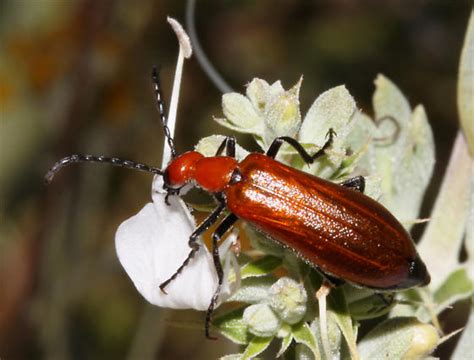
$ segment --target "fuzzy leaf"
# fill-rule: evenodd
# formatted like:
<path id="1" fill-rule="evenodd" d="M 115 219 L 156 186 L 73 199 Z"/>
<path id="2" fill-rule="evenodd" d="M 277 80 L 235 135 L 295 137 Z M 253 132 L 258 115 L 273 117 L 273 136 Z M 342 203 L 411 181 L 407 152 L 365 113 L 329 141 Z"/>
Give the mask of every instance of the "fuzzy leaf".
<path id="1" fill-rule="evenodd" d="M 258 303 L 268 298 L 268 291 L 271 286 L 275 281 L 274 277 L 268 276 L 264 276 L 262 277 L 253 277 L 242 280 L 240 288 L 229 299 L 229 301 L 237 301 L 252 304 Z"/>
<path id="2" fill-rule="evenodd" d="M 222 143 L 226 137 L 222 135 L 213 135 L 200 139 L 198 143 L 194 149 L 205 156 L 215 156 L 217 150 Z M 250 153 L 237 144 L 236 145 L 236 157 L 239 161 L 243 159 Z M 225 155 L 225 151 L 224 153 L 221 155 Z"/>
<path id="3" fill-rule="evenodd" d="M 434 299 L 437 306 L 437 313 L 439 313 L 446 308 L 451 305 L 460 300 L 468 298 L 473 294 L 473 284 L 469 277 L 467 273 L 466 268 L 462 267 L 452 272 L 443 284 L 438 288 L 434 294 Z"/>
<path id="4" fill-rule="evenodd" d="M 277 267 L 281 265 L 282 261 L 281 259 L 273 256 L 265 256 L 253 262 L 245 264 L 241 269 L 241 278 L 244 279 L 250 277 L 257 277 L 267 275 L 277 268 Z"/>
<path id="5" fill-rule="evenodd" d="M 213 321 L 213 325 L 218 328 L 221 334 L 235 343 L 240 344 L 246 344 L 249 342 L 249 338 L 247 330 L 247 325 L 243 319 L 244 307 L 241 307 L 225 314 L 215 317 Z"/>
<path id="6" fill-rule="evenodd" d="M 474 158 L 474 11 L 471 11 L 469 22 L 464 41 L 459 69 L 458 82 L 458 107 L 460 120 L 471 156 Z"/>
<path id="7" fill-rule="evenodd" d="M 396 85 L 383 75 L 379 74 L 375 80 L 376 90 L 373 97 L 373 104 L 376 121 L 388 116 L 394 116 L 400 126 L 402 131 L 407 128 L 411 115 L 411 107 L 403 94 Z M 382 137 L 383 136 L 390 137 L 392 134 L 392 128 L 380 129 L 381 130 L 389 130 L 384 133 L 379 131 L 378 136 Z"/>
<path id="8" fill-rule="evenodd" d="M 356 340 L 356 336 L 345 298 L 344 291 L 342 288 L 337 288 L 332 290 L 329 296 L 328 301 L 330 309 L 328 312 L 329 316 L 333 317 L 334 321 L 336 322 L 342 333 L 344 337 L 349 348 L 350 353 L 352 359 L 358 359 L 359 357 L 357 349 Z"/>
<path id="9" fill-rule="evenodd" d="M 298 343 L 306 345 L 312 352 L 316 360 L 321 359 L 321 355 L 319 349 L 317 341 L 309 325 L 305 321 L 300 323 L 292 327 L 292 332 L 294 340 Z"/>
<path id="10" fill-rule="evenodd" d="M 426 324 L 419 322 L 416 318 L 402 317 L 390 319 L 382 323 L 369 332 L 362 340 L 359 344 L 359 351 L 362 359 L 380 360 L 391 359 L 420 359 L 430 354 L 436 346 L 439 338 L 436 329 L 431 325 Z"/>
<path id="11" fill-rule="evenodd" d="M 472 164 L 464 138 L 461 133 L 458 133 L 442 185 L 431 214 L 431 219 L 418 246 L 421 257 L 425 262 L 432 278 L 430 286 L 433 290 L 438 288 L 444 280 L 458 265 L 458 259 L 469 211 L 470 191 L 472 172 Z"/>
<path id="12" fill-rule="evenodd" d="M 277 358 L 283 355 L 291 344 L 291 343 L 293 339 L 293 335 L 290 331 L 283 339 L 282 342 L 280 349 L 277 354 Z"/>
<path id="13" fill-rule="evenodd" d="M 264 137 L 265 148 L 268 148 L 273 140 L 277 137 L 282 136 L 286 136 L 295 137 L 301 125 L 301 116 L 299 107 L 299 92 L 302 78 L 296 85 L 289 90 L 271 97 L 265 105 L 264 116 L 265 126 L 263 138 Z"/>
<path id="14" fill-rule="evenodd" d="M 336 322 L 334 316 L 328 316 L 327 319 L 327 338 L 329 345 L 330 356 L 335 359 L 338 359 L 342 357 L 341 351 L 343 342 L 342 341 L 342 334 L 340 329 Z M 316 317 L 311 323 L 310 327 L 313 334 L 316 337 L 319 349 L 324 352 L 324 348 L 322 334 L 320 318 Z"/>
<path id="15" fill-rule="evenodd" d="M 246 92 L 247 97 L 249 98 L 257 112 L 262 115 L 265 109 L 266 104 L 270 99 L 284 92 L 284 89 L 280 81 L 277 81 L 271 85 L 270 85 L 264 80 L 258 78 L 254 78 L 247 87 Z"/>
<path id="16" fill-rule="evenodd" d="M 380 200 L 396 217 L 409 226 L 411 220 L 417 218 L 423 196 L 431 176 L 434 164 L 434 147 L 432 133 L 423 108 L 419 105 L 412 114 L 408 102 L 398 88 L 389 80 L 380 74 L 375 82 L 377 87 L 373 99 L 375 113 L 378 124 L 372 146 L 368 153 L 371 174 L 377 174 L 382 177 L 382 188 L 383 196 Z"/>
<path id="17" fill-rule="evenodd" d="M 252 133 L 260 133 L 263 125 L 263 119 L 258 115 L 249 99 L 243 95 L 236 93 L 223 94 L 222 101 L 222 109 L 227 121 L 232 127 L 240 129 L 239 132 Z"/>
<path id="18" fill-rule="evenodd" d="M 331 148 L 332 152 L 329 153 L 329 158 L 332 163 L 332 170 L 326 170 L 331 173 L 338 168 L 345 156 L 345 140 L 351 131 L 354 124 L 353 118 L 357 111 L 355 101 L 344 86 L 338 86 L 323 93 L 314 101 L 304 119 L 299 134 L 299 141 L 308 144 L 314 144 L 320 147 L 324 146 L 329 129 L 333 129 L 337 134 Z M 311 165 L 311 173 L 318 173 L 319 176 L 327 178 L 329 174 L 320 172 L 323 165 L 328 165 L 321 162 Z"/>
<path id="19" fill-rule="evenodd" d="M 403 154 L 394 172 L 394 176 L 392 190 L 393 196 L 388 204 L 389 208 L 399 220 L 404 222 L 418 218 L 419 212 L 425 191 L 430 181 L 434 166 L 434 144 L 432 132 L 428 122 L 424 108 L 418 105 L 413 112 L 407 135 L 406 143 L 403 149 Z"/>

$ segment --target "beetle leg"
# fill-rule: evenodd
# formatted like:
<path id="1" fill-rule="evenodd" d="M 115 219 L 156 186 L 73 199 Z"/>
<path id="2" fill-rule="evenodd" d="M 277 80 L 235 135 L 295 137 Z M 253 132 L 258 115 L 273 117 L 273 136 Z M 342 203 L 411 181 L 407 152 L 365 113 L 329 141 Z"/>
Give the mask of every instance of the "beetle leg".
<path id="1" fill-rule="evenodd" d="M 231 136 L 227 136 L 220 145 L 217 151 L 216 152 L 215 156 L 217 156 L 221 155 L 225 148 L 226 157 L 227 156 L 235 158 L 235 141 L 236 143 L 235 137 Z"/>
<path id="2" fill-rule="evenodd" d="M 283 143 L 286 142 L 294 148 L 299 154 L 307 164 L 313 164 L 314 160 L 324 155 L 326 150 L 330 147 L 333 141 L 336 134 L 332 128 L 330 128 L 327 135 L 328 138 L 322 148 L 318 150 L 314 155 L 310 155 L 298 141 L 290 137 L 284 136 L 276 138 L 272 143 L 267 151 L 266 155 L 272 158 L 275 158 Z"/>
<path id="3" fill-rule="evenodd" d="M 218 242 L 227 231 L 231 229 L 234 224 L 238 219 L 234 214 L 230 214 L 224 219 L 214 232 L 212 236 L 212 250 L 214 263 L 216 270 L 218 278 L 218 285 L 216 290 L 213 296 L 207 311 L 205 325 L 205 334 L 206 338 L 211 339 L 216 339 L 211 337 L 209 331 L 211 320 L 212 314 L 219 297 L 221 288 L 222 286 L 224 273 L 221 264 L 219 255 Z"/>
<path id="4" fill-rule="evenodd" d="M 349 179 L 341 183 L 342 186 L 350 188 L 359 192 L 364 193 L 365 187 L 365 181 L 364 177 L 360 176 L 358 176 Z"/>
<path id="5" fill-rule="evenodd" d="M 165 289 L 167 285 L 175 279 L 188 264 L 198 250 L 200 246 L 197 242 L 197 238 L 204 232 L 213 224 L 216 222 L 219 216 L 225 208 L 225 204 L 221 203 L 194 231 L 191 235 L 188 243 L 191 250 L 189 254 L 182 264 L 169 279 L 160 284 L 159 286 L 162 292 L 166 293 Z"/>

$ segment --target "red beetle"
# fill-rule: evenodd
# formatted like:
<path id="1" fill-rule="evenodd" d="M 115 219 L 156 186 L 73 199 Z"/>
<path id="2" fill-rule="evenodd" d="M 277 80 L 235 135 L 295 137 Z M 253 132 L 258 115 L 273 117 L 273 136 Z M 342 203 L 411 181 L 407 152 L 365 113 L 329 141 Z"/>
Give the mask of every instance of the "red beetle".
<path id="1" fill-rule="evenodd" d="M 48 183 L 62 167 L 75 162 L 100 162 L 162 175 L 168 195 L 178 195 L 181 188 L 190 182 L 212 194 L 218 203 L 217 207 L 196 229 L 189 237 L 190 253 L 183 263 L 170 278 L 160 285 L 162 291 L 176 278 L 193 257 L 199 248 L 197 238 L 217 221 L 224 210 L 228 209 L 230 213 L 219 224 L 212 237 L 212 254 L 218 278 L 218 286 L 207 311 L 205 331 L 208 338 L 211 315 L 218 298 L 224 278 L 217 245 L 222 236 L 240 219 L 246 221 L 285 247 L 293 251 L 307 263 L 320 271 L 329 281 L 340 280 L 377 290 L 395 290 L 427 285 L 431 280 L 426 267 L 420 258 L 409 234 L 390 212 L 380 204 L 363 194 L 365 182 L 361 176 L 350 179 L 341 184 L 336 184 L 298 170 L 274 160 L 282 144 L 286 142 L 296 150 L 306 163 L 312 163 L 323 155 L 333 140 L 334 132 L 330 130 L 328 139 L 322 148 L 313 155 L 308 154 L 301 144 L 289 137 L 279 137 L 275 139 L 265 154 L 252 153 L 240 162 L 235 159 L 235 138 L 227 137 L 220 146 L 215 156 L 205 157 L 194 150 L 178 156 L 167 126 L 156 71 L 153 76 L 155 91 L 165 134 L 172 153 L 172 159 L 165 170 L 132 161 L 91 155 L 72 155 L 59 160 L 47 174 L 45 178 Z"/>

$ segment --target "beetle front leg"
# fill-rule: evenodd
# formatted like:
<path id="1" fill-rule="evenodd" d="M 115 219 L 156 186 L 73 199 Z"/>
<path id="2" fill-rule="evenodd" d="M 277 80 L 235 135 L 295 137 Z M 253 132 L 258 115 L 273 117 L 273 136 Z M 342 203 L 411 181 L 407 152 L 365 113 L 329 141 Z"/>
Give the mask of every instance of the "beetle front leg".
<path id="1" fill-rule="evenodd" d="M 350 188 L 359 192 L 364 193 L 365 187 L 365 178 L 361 176 L 356 176 L 358 177 L 351 178 L 341 183 L 342 186 Z"/>
<path id="2" fill-rule="evenodd" d="M 235 137 L 231 136 L 227 136 L 220 145 L 217 150 L 215 156 L 217 156 L 221 155 L 225 148 L 225 152 L 226 156 L 227 156 L 235 158 L 235 154 L 236 142 Z"/>
<path id="3" fill-rule="evenodd" d="M 191 235 L 188 243 L 191 250 L 189 254 L 182 264 L 169 279 L 165 281 L 159 285 L 161 291 L 166 294 L 165 287 L 177 277 L 188 264 L 200 247 L 197 242 L 197 238 L 204 232 L 213 224 L 215 223 L 225 207 L 225 203 L 221 203 L 194 231 Z"/>
<path id="4" fill-rule="evenodd" d="M 206 338 L 211 339 L 217 339 L 210 336 L 210 325 L 213 311 L 218 300 L 223 282 L 224 273 L 222 267 L 219 254 L 218 242 L 227 231 L 231 229 L 234 224 L 238 219 L 234 214 L 230 214 L 224 219 L 213 234 L 212 237 L 212 250 L 214 263 L 216 270 L 218 278 L 218 285 L 216 290 L 212 298 L 206 314 L 205 329 L 205 334 Z"/>
<path id="5" fill-rule="evenodd" d="M 266 155 L 274 159 L 275 158 L 284 142 L 285 142 L 292 146 L 299 154 L 302 158 L 307 164 L 311 164 L 318 158 L 324 155 L 327 149 L 331 146 L 336 135 L 335 131 L 331 128 L 328 132 L 327 136 L 328 138 L 324 145 L 314 155 L 310 155 L 298 141 L 290 137 L 284 136 L 276 138 L 272 143 L 266 153 Z"/>

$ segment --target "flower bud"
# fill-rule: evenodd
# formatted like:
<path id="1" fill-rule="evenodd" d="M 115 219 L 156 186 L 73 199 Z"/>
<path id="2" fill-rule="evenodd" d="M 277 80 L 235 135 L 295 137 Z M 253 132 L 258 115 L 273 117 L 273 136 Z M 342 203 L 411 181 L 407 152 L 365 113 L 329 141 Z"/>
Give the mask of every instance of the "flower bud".
<path id="1" fill-rule="evenodd" d="M 301 321 L 306 311 L 307 295 L 304 287 L 292 279 L 284 277 L 273 284 L 269 290 L 270 300 L 270 305 L 274 311 L 278 314 L 283 321 L 290 324 L 295 324 Z"/>
<path id="2" fill-rule="evenodd" d="M 245 309 L 243 316 L 243 321 L 247 324 L 249 332 L 257 336 L 262 337 L 267 337 L 275 335 L 279 330 L 281 325 L 281 321 L 268 305 L 264 304 L 256 304 L 250 306 Z"/>

